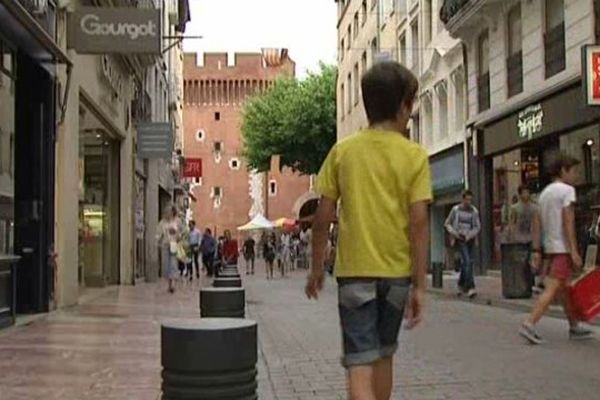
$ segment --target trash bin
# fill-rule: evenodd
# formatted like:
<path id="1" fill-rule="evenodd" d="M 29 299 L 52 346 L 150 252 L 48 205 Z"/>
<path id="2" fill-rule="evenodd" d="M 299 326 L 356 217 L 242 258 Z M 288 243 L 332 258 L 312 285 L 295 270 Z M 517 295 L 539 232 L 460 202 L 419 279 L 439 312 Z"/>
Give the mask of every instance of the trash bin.
<path id="1" fill-rule="evenodd" d="M 437 288 L 439 289 L 443 288 L 443 263 L 439 262 L 435 262 L 433 263 L 432 264 L 432 284 L 433 288 Z"/>
<path id="2" fill-rule="evenodd" d="M 532 298 L 532 287 L 533 277 L 529 261 L 530 253 L 530 245 L 519 243 L 507 243 L 501 245 L 501 251 L 502 255 L 501 264 L 502 290 L 502 294 L 504 298 L 511 299 Z"/>

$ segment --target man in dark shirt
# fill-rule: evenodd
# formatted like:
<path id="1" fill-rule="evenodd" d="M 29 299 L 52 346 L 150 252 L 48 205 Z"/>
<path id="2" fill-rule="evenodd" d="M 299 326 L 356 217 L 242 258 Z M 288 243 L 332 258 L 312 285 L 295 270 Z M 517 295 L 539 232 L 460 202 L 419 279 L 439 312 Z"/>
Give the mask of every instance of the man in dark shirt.
<path id="1" fill-rule="evenodd" d="M 250 236 L 248 236 L 243 245 L 243 252 L 244 258 L 246 262 L 246 275 L 250 275 L 250 274 L 254 275 L 255 257 L 255 246 L 256 244 L 254 239 Z"/>
<path id="2" fill-rule="evenodd" d="M 207 271 L 208 277 L 213 276 L 214 272 L 214 267 L 213 269 L 216 247 L 216 241 L 212 234 L 211 229 L 206 229 L 201 241 L 200 249 L 202 253 L 202 258 L 203 264 Z"/>

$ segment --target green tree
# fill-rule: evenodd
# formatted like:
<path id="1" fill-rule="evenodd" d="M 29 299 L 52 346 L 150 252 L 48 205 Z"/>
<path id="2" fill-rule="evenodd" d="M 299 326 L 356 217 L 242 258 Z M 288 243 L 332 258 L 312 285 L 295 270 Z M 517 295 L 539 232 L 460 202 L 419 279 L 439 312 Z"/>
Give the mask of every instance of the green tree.
<path id="1" fill-rule="evenodd" d="M 324 159 L 336 140 L 336 85 L 337 71 L 335 67 L 321 64 L 319 72 L 310 74 L 302 81 L 292 78 L 283 78 L 276 81 L 271 89 L 249 100 L 244 107 L 242 125 L 244 155 L 251 169 L 255 169 L 262 172 L 269 169 L 271 156 L 280 155 L 281 167 L 287 166 L 304 174 L 313 174 L 317 173 Z"/>

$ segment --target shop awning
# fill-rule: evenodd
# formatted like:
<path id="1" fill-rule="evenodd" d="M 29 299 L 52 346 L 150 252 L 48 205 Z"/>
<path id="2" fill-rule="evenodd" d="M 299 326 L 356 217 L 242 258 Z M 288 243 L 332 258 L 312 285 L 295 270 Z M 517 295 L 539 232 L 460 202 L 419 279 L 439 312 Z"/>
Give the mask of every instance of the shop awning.
<path id="1" fill-rule="evenodd" d="M 10 0 L 0 0 L 0 30 L 14 43 L 22 50 L 33 58 L 37 60 L 43 65 L 58 63 L 64 64 L 71 68 L 73 63 L 66 53 L 60 48 L 50 36 L 31 15 L 18 1 Z"/>
<path id="2" fill-rule="evenodd" d="M 270 229 L 274 228 L 274 224 L 267 219 L 261 214 L 257 214 L 251 221 L 244 225 L 238 227 L 237 229 L 240 231 L 250 231 L 255 230 Z"/>

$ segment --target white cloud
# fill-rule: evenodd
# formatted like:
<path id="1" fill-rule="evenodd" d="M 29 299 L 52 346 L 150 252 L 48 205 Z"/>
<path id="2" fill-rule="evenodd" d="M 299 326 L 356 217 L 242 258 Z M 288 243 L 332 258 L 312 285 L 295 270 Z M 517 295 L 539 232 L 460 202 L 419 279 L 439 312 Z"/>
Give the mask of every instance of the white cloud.
<path id="1" fill-rule="evenodd" d="M 331 0 L 190 0 L 192 21 L 187 25 L 186 35 L 202 35 L 204 39 L 184 41 L 185 52 L 212 52 L 216 51 L 227 52 L 258 52 L 265 47 L 288 48 L 290 55 L 297 63 L 297 75 L 302 76 L 308 70 L 315 70 L 321 60 L 332 64 L 336 62 L 336 45 L 337 39 L 336 24 L 337 20 L 336 3 Z"/>

